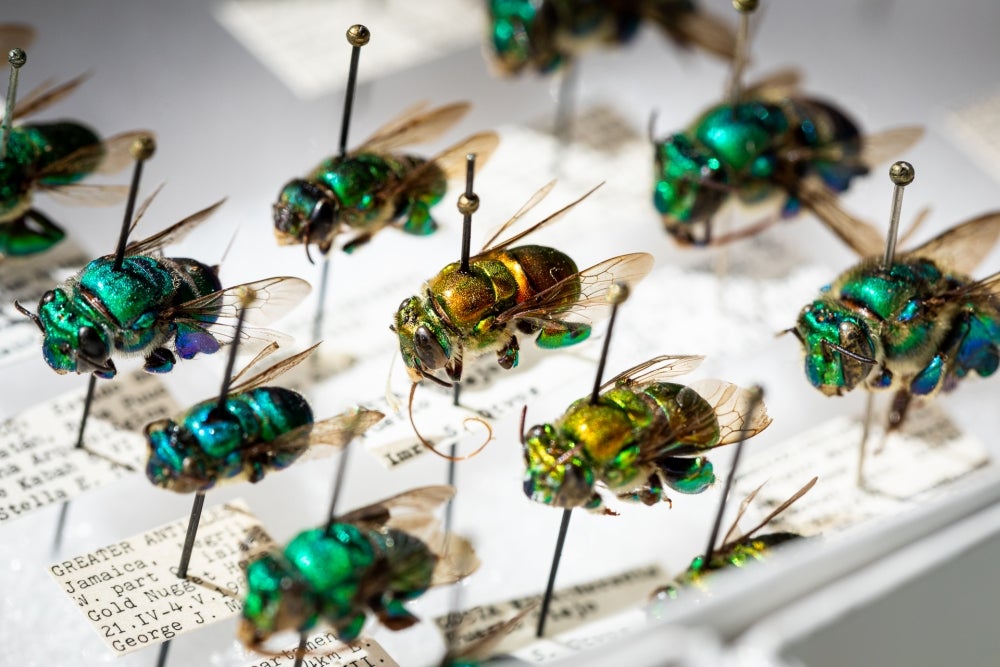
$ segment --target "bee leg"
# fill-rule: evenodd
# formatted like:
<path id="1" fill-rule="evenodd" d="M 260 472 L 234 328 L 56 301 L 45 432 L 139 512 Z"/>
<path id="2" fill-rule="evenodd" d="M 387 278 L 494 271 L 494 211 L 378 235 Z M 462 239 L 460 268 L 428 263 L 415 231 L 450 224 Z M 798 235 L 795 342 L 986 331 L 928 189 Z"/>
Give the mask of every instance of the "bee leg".
<path id="1" fill-rule="evenodd" d="M 149 373 L 165 373 L 171 371 L 176 363 L 176 358 L 173 353 L 164 348 L 160 347 L 151 351 L 147 356 L 145 360 L 143 370 Z"/>
<path id="2" fill-rule="evenodd" d="M 516 367 L 519 360 L 519 344 L 516 336 L 511 336 L 504 346 L 497 352 L 497 361 L 500 366 L 506 370 Z"/>
<path id="3" fill-rule="evenodd" d="M 391 597 L 390 594 L 386 594 L 370 605 L 382 624 L 391 630 L 396 631 L 408 628 L 419 622 L 419 619 L 403 607 L 403 602 Z"/>
<path id="4" fill-rule="evenodd" d="M 599 494 L 595 492 L 584 506 L 589 511 L 593 513 L 608 516 L 618 516 L 618 513 L 605 506 L 603 498 Z"/>
<path id="5" fill-rule="evenodd" d="M 889 434 L 900 429 L 905 419 L 913 395 L 908 390 L 900 389 L 894 396 L 889 411 L 886 429 L 881 442 L 875 453 L 882 452 Z"/>
<path id="6" fill-rule="evenodd" d="M 0 226 L 0 253 L 9 256 L 22 256 L 42 252 L 49 249 L 65 237 L 65 232 L 48 218 L 34 209 L 30 209 L 21 217 Z"/>
<path id="7" fill-rule="evenodd" d="M 349 642 L 354 640 L 360 635 L 367 618 L 366 614 L 362 611 L 335 624 L 335 633 L 338 639 L 344 642 Z"/>
<path id="8" fill-rule="evenodd" d="M 342 249 L 346 253 L 351 254 L 358 248 L 368 243 L 372 239 L 372 234 L 368 233 L 363 233 L 354 237 L 345 244 Z"/>
<path id="9" fill-rule="evenodd" d="M 537 346 L 547 349 L 554 349 L 569 346 L 587 340 L 592 330 L 590 325 L 582 322 L 555 322 L 542 328 L 536 340 Z"/>
<path id="10" fill-rule="evenodd" d="M 463 362 L 460 355 L 456 355 L 445 367 L 445 370 L 448 376 L 452 381 L 457 382 L 461 380 L 463 372 Z"/>
<path id="11" fill-rule="evenodd" d="M 403 231 L 410 234 L 423 236 L 431 234 L 437 229 L 438 225 L 433 219 L 430 214 L 429 206 L 425 203 L 419 200 L 413 202 L 410 208 L 408 218 L 402 226 Z"/>
<path id="12" fill-rule="evenodd" d="M 641 503 L 647 506 L 651 506 L 664 501 L 672 507 L 672 501 L 666 494 L 666 490 L 660 480 L 659 476 L 655 473 L 650 475 L 645 485 L 626 493 L 618 494 L 618 498 L 624 501 Z"/>

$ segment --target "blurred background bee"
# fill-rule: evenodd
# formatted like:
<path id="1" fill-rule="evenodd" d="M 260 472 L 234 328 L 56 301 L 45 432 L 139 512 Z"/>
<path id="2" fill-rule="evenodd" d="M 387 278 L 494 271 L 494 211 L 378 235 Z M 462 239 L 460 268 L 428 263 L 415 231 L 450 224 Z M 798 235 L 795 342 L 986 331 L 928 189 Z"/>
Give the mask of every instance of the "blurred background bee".
<path id="1" fill-rule="evenodd" d="M 352 252 L 386 226 L 397 225 L 405 232 L 416 235 L 429 235 L 438 228 L 429 211 L 444 196 L 448 180 L 464 174 L 466 154 L 475 153 L 481 167 L 486 162 L 499 143 L 495 132 L 483 132 L 468 137 L 431 158 L 423 158 L 398 152 L 403 146 L 434 140 L 458 122 L 469 110 L 469 103 L 457 103 L 429 109 L 422 103 L 411 108 L 379 129 L 354 151 L 326 159 L 304 178 L 291 180 L 283 187 L 273 208 L 274 232 L 280 245 L 303 244 L 310 261 L 309 246 L 314 243 L 324 256 L 329 252 L 337 234 L 349 230 L 357 233 L 343 245 L 344 252 Z"/>
<path id="2" fill-rule="evenodd" d="M 420 294 L 409 297 L 401 303 L 391 328 L 398 336 L 402 358 L 414 384 L 425 377 L 445 385 L 433 372 L 443 369 L 453 382 L 461 381 L 464 359 L 494 351 L 502 369 L 515 368 L 519 359 L 518 334 L 537 334 L 536 343 L 543 348 L 558 348 L 573 345 L 588 338 L 592 325 L 579 319 L 585 314 L 592 319 L 600 309 L 607 307 L 606 292 L 615 281 L 634 285 L 652 269 L 653 257 L 645 252 L 616 256 L 579 272 L 572 258 L 553 248 L 535 245 L 513 246 L 515 242 L 562 217 L 594 190 L 525 230 L 501 241 L 497 239 L 550 192 L 555 182 L 546 185 L 492 235 L 478 255 L 469 259 L 469 271 L 462 271 L 459 261 L 448 265 L 426 283 Z"/>
<path id="3" fill-rule="evenodd" d="M 785 69 L 743 90 L 735 107 L 730 101 L 709 108 L 686 130 L 656 141 L 649 135 L 654 148 L 654 202 L 668 234 L 683 245 L 720 244 L 755 234 L 781 219 L 795 216 L 803 207 L 818 217 L 834 234 L 864 257 L 878 253 L 885 242 L 874 227 L 846 213 L 837 203 L 837 195 L 847 190 L 854 178 L 868 174 L 870 167 L 908 148 L 922 136 L 922 129 L 914 127 L 897 128 L 872 136 L 862 136 L 855 122 L 833 104 L 803 95 L 798 91 L 800 75 L 795 71 Z M 713 220 L 725 203 L 735 199 L 748 205 L 779 196 L 784 199 L 779 216 L 772 216 L 722 237 L 713 234 Z"/>
<path id="4" fill-rule="evenodd" d="M 715 481 L 712 463 L 700 454 L 757 434 L 772 422 L 763 406 L 750 416 L 753 393 L 720 380 L 702 380 L 687 386 L 663 381 L 690 372 L 704 359 L 697 356 L 659 356 L 627 370 L 604 384 L 598 401 L 592 404 L 589 396 L 575 402 L 554 423 L 533 426 L 522 438 L 526 468 L 523 491 L 532 501 L 563 508 L 584 507 L 592 511 L 611 514 L 597 488 L 602 487 L 619 499 L 651 505 L 669 500 L 667 488 L 688 494 L 700 493 Z"/>
<path id="5" fill-rule="evenodd" d="M 360 635 L 370 609 L 389 630 L 403 630 L 419 621 L 403 604 L 423 594 L 429 587 L 456 582 L 478 569 L 479 561 L 467 540 L 453 535 L 443 535 L 431 513 L 454 496 L 453 486 L 426 486 L 408 491 L 339 517 L 331 526 L 304 531 L 290 541 L 284 551 L 266 554 L 250 563 L 246 571 L 248 588 L 238 632 L 240 640 L 250 649 L 258 649 L 275 633 L 287 630 L 306 633 L 324 620 L 342 642 L 352 641 Z"/>
<path id="6" fill-rule="evenodd" d="M 177 417 L 148 423 L 144 430 L 150 452 L 145 474 L 154 485 L 179 493 L 206 491 L 221 482 L 247 480 L 253 483 L 260 481 L 267 473 L 284 469 L 299 459 L 308 448 L 319 444 L 339 450 L 385 416 L 380 412 L 359 408 L 315 423 L 312 410 L 305 398 L 293 390 L 276 386 L 264 386 L 300 363 L 316 349 L 317 344 L 232 386 L 222 408 L 217 397 L 198 403 Z M 232 379 L 234 383 L 262 358 L 278 348 L 273 343 Z"/>
<path id="7" fill-rule="evenodd" d="M 994 374 L 1000 362 L 1000 278 L 997 273 L 977 282 L 967 276 L 992 249 L 1000 236 L 1000 213 L 994 212 L 973 219 L 948 230 L 911 251 L 897 255 L 887 268 L 880 257 L 868 258 L 838 276 L 816 300 L 802 309 L 793 332 L 805 350 L 805 374 L 810 383 L 826 395 L 843 395 L 859 385 L 868 390 L 895 390 L 889 425 L 893 429 L 901 423 L 912 396 L 930 396 L 953 387 L 971 371 L 985 377 Z"/>
<path id="8" fill-rule="evenodd" d="M 124 198 L 128 188 L 109 185 L 81 185 L 79 181 L 92 174 L 117 172 L 131 163 L 129 148 L 136 139 L 151 133 L 136 131 L 101 140 L 94 130 L 80 123 L 65 120 L 54 122 L 13 125 L 13 123 L 54 104 L 74 91 L 87 77 L 78 77 L 60 85 L 45 82 L 23 97 L 14 107 L 10 118 L 3 121 L 4 129 L 8 131 L 0 159 L 0 256 L 25 256 L 45 251 L 63 239 L 65 234 L 62 228 L 33 206 L 35 194 L 40 191 L 68 203 L 95 205 L 112 204 Z M 35 33 L 30 27 L 16 24 L 0 24 L 0 52 L 6 56 L 13 48 L 27 49 Z"/>
<path id="9" fill-rule="evenodd" d="M 487 46 L 495 70 L 502 75 L 515 75 L 529 68 L 541 73 L 551 72 L 571 63 L 575 58 L 596 45 L 611 46 L 627 43 L 634 37 L 642 23 L 652 23 L 662 30 L 669 39 L 683 47 L 695 46 L 715 55 L 732 59 L 735 47 L 735 34 L 723 21 L 697 8 L 694 0 L 488 0 L 489 16 Z"/>

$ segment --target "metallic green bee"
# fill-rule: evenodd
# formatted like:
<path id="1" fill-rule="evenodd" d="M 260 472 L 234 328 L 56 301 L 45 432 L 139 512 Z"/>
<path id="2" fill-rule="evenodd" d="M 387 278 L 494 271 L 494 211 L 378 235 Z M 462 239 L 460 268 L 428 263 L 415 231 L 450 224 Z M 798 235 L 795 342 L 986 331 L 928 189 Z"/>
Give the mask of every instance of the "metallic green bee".
<path id="1" fill-rule="evenodd" d="M 86 204 L 109 204 L 120 200 L 127 190 L 123 187 L 104 185 L 82 185 L 77 182 L 91 174 L 117 172 L 129 164 L 131 159 L 128 150 L 134 140 L 149 132 L 130 132 L 102 141 L 92 128 L 72 121 L 61 121 L 13 126 L 8 137 L 5 156 L 0 161 L 0 257 L 30 255 L 47 250 L 63 239 L 66 233 L 48 217 L 33 207 L 33 199 L 37 190 L 71 203 Z M 58 86 L 44 84 L 21 99 L 11 113 L 11 123 L 42 109 L 74 91 L 86 77 L 79 77 Z M 5 55 L 13 46 L 22 47 L 31 41 L 32 31 L 26 26 L 0 25 L 0 49 Z"/>
<path id="2" fill-rule="evenodd" d="M 711 107 L 686 130 L 658 141 L 653 140 L 655 169 L 654 205 L 661 214 L 665 229 L 678 243 L 700 245 L 724 243 L 757 233 L 781 218 L 771 217 L 725 236 L 713 237 L 712 221 L 725 203 L 734 199 L 751 205 L 778 196 L 785 198 L 780 217 L 792 217 L 804 207 L 818 217 L 829 229 L 862 256 L 877 254 L 884 243 L 880 233 L 868 224 L 849 215 L 837 204 L 836 196 L 848 189 L 853 178 L 867 174 L 870 166 L 907 148 L 923 134 L 921 128 L 899 128 L 864 138 L 853 121 L 833 105 L 798 93 L 799 73 L 792 71 L 782 71 L 744 90 L 737 107 L 728 102 Z"/>
<path id="3" fill-rule="evenodd" d="M 692 371 L 704 358 L 696 356 L 659 356 L 627 370 L 604 384 L 598 402 L 592 405 L 589 397 L 574 402 L 554 424 L 537 425 L 521 436 L 526 466 L 523 491 L 532 501 L 564 508 L 584 507 L 589 510 L 611 514 L 597 489 L 599 485 L 621 500 L 651 505 L 669 500 L 667 487 L 686 494 L 700 493 L 715 481 L 713 466 L 703 453 L 757 434 L 772 422 L 762 407 L 748 422 L 751 392 L 720 380 L 705 380 L 686 386 L 663 381 Z"/>
<path id="4" fill-rule="evenodd" d="M 327 158 L 303 179 L 294 179 L 283 187 L 273 208 L 274 232 L 280 245 L 303 244 L 309 257 L 309 245 L 315 243 L 323 255 L 329 252 L 338 233 L 351 229 L 358 233 L 342 247 L 344 251 L 351 252 L 368 241 L 383 228 L 401 221 L 400 228 L 411 235 L 427 235 L 435 231 L 437 225 L 430 215 L 430 208 L 439 202 L 445 193 L 448 180 L 464 173 L 466 154 L 475 153 L 480 164 L 484 164 L 498 144 L 497 133 L 487 132 L 473 135 L 429 159 L 397 153 L 402 146 L 433 140 L 459 121 L 469 109 L 468 103 L 457 103 L 427 110 L 425 103 L 416 105 L 378 130 L 358 148 L 344 156 Z"/>
<path id="5" fill-rule="evenodd" d="M 264 385 L 297 365 L 315 350 L 315 345 L 231 387 L 224 409 L 220 410 L 217 398 L 200 402 L 175 418 L 151 422 L 144 428 L 150 452 L 145 474 L 153 484 L 178 493 L 207 491 L 220 482 L 246 480 L 256 483 L 269 472 L 284 469 L 300 458 L 310 446 L 321 445 L 339 449 L 383 418 L 380 412 L 359 408 L 319 422 L 314 422 L 311 407 L 299 393 L 282 387 Z M 274 343 L 261 353 L 235 380 L 261 358 L 278 347 Z"/>
<path id="6" fill-rule="evenodd" d="M 391 329 L 398 335 L 401 355 L 414 384 L 425 377 L 445 385 L 432 373 L 443 368 L 454 383 L 461 380 L 464 359 L 494 351 L 499 365 L 506 369 L 516 367 L 519 357 L 518 334 L 537 334 L 536 344 L 549 349 L 573 345 L 586 339 L 592 330 L 589 323 L 578 321 L 585 312 L 593 317 L 595 309 L 606 308 L 605 294 L 614 282 L 636 283 L 648 273 L 654 260 L 648 253 L 636 253 L 614 257 L 582 271 L 578 270 L 572 259 L 554 248 L 532 245 L 511 247 L 516 241 L 559 218 L 586 197 L 589 193 L 524 231 L 498 242 L 497 238 L 546 196 L 555 184 L 550 183 L 536 194 L 489 239 L 480 253 L 469 259 L 469 273 L 462 272 L 460 262 L 449 264 L 425 284 L 420 294 L 409 297 L 401 303 Z"/>
<path id="7" fill-rule="evenodd" d="M 732 525 L 723 540 L 723 544 L 713 551 L 707 563 L 703 554 L 696 557 L 688 568 L 670 583 L 654 591 L 652 597 L 654 601 L 672 600 L 678 597 L 681 590 L 693 586 L 703 590 L 707 589 L 706 579 L 714 572 L 732 567 L 742 568 L 748 564 L 766 560 L 773 547 L 801 538 L 800 534 L 789 532 L 779 532 L 761 535 L 755 534 L 804 495 L 814 486 L 818 478 L 814 478 L 770 513 L 752 529 L 735 538 L 739 520 L 762 487 L 755 490 L 744 500 Z"/>
<path id="8" fill-rule="evenodd" d="M 222 290 L 216 268 L 192 259 L 162 257 L 162 247 L 183 237 L 222 204 L 218 202 L 157 234 L 127 246 L 121 268 L 116 270 L 112 254 L 93 260 L 78 273 L 40 298 L 37 316 L 15 302 L 16 309 L 33 320 L 43 334 L 42 356 L 57 373 L 93 373 L 102 378 L 112 378 L 117 372 L 112 356 L 144 355 L 146 372 L 167 373 L 176 365 L 176 355 L 188 360 L 200 352 L 210 355 L 232 339 L 238 314 L 239 295 L 249 288 L 257 297 L 248 311 L 247 321 L 256 324 L 279 317 L 308 294 L 309 284 L 299 278 L 275 277 Z M 243 337 L 267 340 L 276 336 L 272 332 L 244 330 Z M 133 221 L 134 228 L 148 204 L 148 199 Z"/>
<path id="9" fill-rule="evenodd" d="M 370 609 L 389 630 L 402 630 L 419 621 L 403 604 L 421 595 L 431 586 L 452 583 L 474 572 L 479 563 L 469 542 L 453 535 L 444 538 L 430 513 L 453 497 L 453 486 L 433 486 L 414 489 L 339 517 L 330 527 L 304 531 L 294 538 L 281 553 L 268 553 L 250 563 L 246 570 L 248 590 L 237 635 L 248 648 L 257 649 L 275 633 L 288 629 L 306 633 L 324 619 L 342 642 L 359 637 Z"/>
<path id="10" fill-rule="evenodd" d="M 503 75 L 517 74 L 530 67 L 540 73 L 548 73 L 571 63 L 574 58 L 598 44 L 611 46 L 626 43 L 634 37 L 642 22 L 651 22 L 657 26 L 672 40 L 682 46 L 694 45 L 731 60 L 735 49 L 735 36 L 732 30 L 721 20 L 697 8 L 693 0 L 489 0 L 488 46 L 496 69 Z"/>
<path id="11" fill-rule="evenodd" d="M 802 309 L 793 332 L 805 349 L 805 373 L 810 383 L 826 395 L 841 395 L 860 385 L 868 390 L 892 390 L 896 392 L 889 424 L 898 427 L 912 396 L 930 396 L 953 387 L 971 371 L 985 377 L 994 374 L 1000 362 L 1000 282 L 995 274 L 977 282 L 967 276 L 1000 239 L 1000 212 L 993 212 L 962 223 L 911 251 L 896 256 L 887 269 L 880 258 L 868 258 L 841 274 L 832 284 L 824 287 L 819 298 Z"/>

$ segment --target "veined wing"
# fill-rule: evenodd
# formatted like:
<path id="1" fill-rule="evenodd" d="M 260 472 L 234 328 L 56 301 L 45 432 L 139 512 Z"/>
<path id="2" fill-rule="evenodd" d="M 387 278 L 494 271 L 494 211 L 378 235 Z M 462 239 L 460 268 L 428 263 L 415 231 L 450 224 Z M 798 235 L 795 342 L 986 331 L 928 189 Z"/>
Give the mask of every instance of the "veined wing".
<path id="1" fill-rule="evenodd" d="M 301 426 L 286 433 L 271 442 L 262 443 L 246 450 L 247 455 L 262 452 L 283 452 L 303 450 L 318 451 L 320 446 L 325 447 L 320 455 L 342 449 L 352 441 L 384 418 L 384 414 L 378 411 L 358 407 L 321 421 Z"/>
<path id="2" fill-rule="evenodd" d="M 836 197 L 813 179 L 807 178 L 802 181 L 796 192 L 805 207 L 820 219 L 826 227 L 857 253 L 861 257 L 865 258 L 880 255 L 884 250 L 884 238 L 875 227 L 863 220 L 847 213 L 839 204 Z"/>
<path id="3" fill-rule="evenodd" d="M 133 242 L 127 245 L 125 251 L 126 255 L 147 255 L 168 245 L 179 241 L 216 211 L 226 200 L 225 198 L 189 216 L 160 232 L 142 240 Z M 132 229 L 145 212 L 149 204 L 159 191 L 159 187 L 142 205 L 136 215 L 132 227 Z"/>
<path id="4" fill-rule="evenodd" d="M 41 110 L 62 99 L 70 94 L 89 77 L 89 74 L 82 74 L 70 80 L 58 85 L 54 85 L 51 79 L 47 79 L 18 100 L 12 112 L 13 121 L 19 119 Z M 2 53 L 7 54 L 10 49 L 3 49 Z M 0 34 L 0 39 L 4 38 Z"/>
<path id="5" fill-rule="evenodd" d="M 731 444 L 744 437 L 749 438 L 763 431 L 772 421 L 762 400 L 753 415 L 749 414 L 755 399 L 753 390 L 742 388 L 734 384 L 719 380 L 700 380 L 693 383 L 690 387 L 705 399 L 713 408 L 719 423 L 720 433 L 719 445 Z"/>
<path id="6" fill-rule="evenodd" d="M 485 252 L 491 248 L 491 244 L 505 231 L 508 229 L 544 199 L 552 190 L 556 186 L 556 181 L 552 180 L 541 188 L 531 196 L 527 202 L 509 219 L 492 232 L 490 237 L 483 245 L 481 252 Z"/>
<path id="7" fill-rule="evenodd" d="M 698 355 L 683 355 L 675 356 L 661 355 L 645 361 L 620 373 L 606 382 L 601 387 L 602 391 L 621 383 L 633 387 L 640 387 L 688 374 L 699 366 L 705 357 Z"/>
<path id="8" fill-rule="evenodd" d="M 273 365 L 251 377 L 237 383 L 237 379 L 251 367 L 277 349 L 277 345 L 270 345 L 263 349 L 246 367 L 233 377 L 233 383 L 230 389 L 231 393 L 245 392 L 264 385 L 298 365 L 314 352 L 321 343 L 317 343 L 312 346 Z"/>
<path id="9" fill-rule="evenodd" d="M 390 152 L 407 145 L 431 141 L 437 138 L 460 120 L 470 109 L 469 102 L 459 102 L 427 110 L 424 102 L 408 109 L 401 115 L 380 128 L 352 153 L 365 152 Z"/>
<path id="10" fill-rule="evenodd" d="M 766 101 L 779 102 L 797 93 L 801 83 L 802 76 L 799 70 L 792 68 L 779 70 L 759 79 L 746 87 L 742 95 L 743 99 L 760 99 Z"/>
<path id="11" fill-rule="evenodd" d="M 780 505 L 772 511 L 760 522 L 754 527 L 739 537 L 734 539 L 730 539 L 730 535 L 734 532 L 735 526 L 735 522 L 727 534 L 723 544 L 723 548 L 731 544 L 741 542 L 751 537 L 777 516 L 783 512 L 790 506 L 812 489 L 818 480 L 818 477 L 813 477 L 810 481 Z M 753 498 L 748 498 L 746 502 L 750 500 Z"/>
<path id="12" fill-rule="evenodd" d="M 560 219 L 574 207 L 585 199 L 602 186 L 603 182 L 596 186 L 576 200 L 565 206 L 527 229 L 501 241 L 496 241 L 497 237 L 507 229 L 515 221 L 545 196 L 554 184 L 553 181 L 533 196 L 531 200 L 494 234 L 483 248 L 481 253 L 507 247 L 539 229 Z"/>
<path id="13" fill-rule="evenodd" d="M 929 241 L 907 252 L 906 256 L 917 257 L 932 260 L 944 270 L 953 271 L 967 275 L 971 274 L 978 265 L 994 248 L 1000 236 L 1000 211 L 993 211 L 971 219 L 945 231 Z"/>
<path id="14" fill-rule="evenodd" d="M 91 173 L 111 174 L 120 171 L 133 161 L 131 150 L 137 140 L 154 137 L 150 131 L 138 130 L 120 134 L 91 145 L 84 146 L 64 157 L 52 163 L 40 172 L 39 178 L 43 180 L 50 177 L 68 177 L 84 172 Z"/>
<path id="15" fill-rule="evenodd" d="M 357 524 L 364 527 L 377 529 L 384 526 L 397 527 L 391 520 L 398 520 L 405 516 L 427 517 L 450 500 L 455 494 L 454 487 L 447 485 L 434 485 L 412 489 L 368 505 L 338 517 L 336 521 Z"/>

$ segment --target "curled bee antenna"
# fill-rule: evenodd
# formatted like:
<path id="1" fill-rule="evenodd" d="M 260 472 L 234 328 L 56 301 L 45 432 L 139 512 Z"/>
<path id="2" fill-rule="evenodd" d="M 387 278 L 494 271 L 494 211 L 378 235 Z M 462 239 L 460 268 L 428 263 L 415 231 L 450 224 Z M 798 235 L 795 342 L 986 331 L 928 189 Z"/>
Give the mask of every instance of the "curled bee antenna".
<path id="1" fill-rule="evenodd" d="M 477 422 L 483 425 L 487 431 L 487 436 L 485 441 L 471 453 L 463 456 L 454 456 L 446 454 L 437 449 L 434 443 L 424 438 L 417 428 L 414 418 L 413 410 L 414 396 L 419 383 L 412 383 L 411 388 L 408 405 L 408 413 L 411 426 L 416 436 L 423 446 L 438 456 L 450 461 L 461 461 L 473 458 L 482 452 L 485 448 L 493 439 L 493 431 L 491 426 L 486 420 L 479 417 L 468 417 L 463 420 L 463 424 L 467 431 L 469 422 Z"/>
<path id="2" fill-rule="evenodd" d="M 824 339 L 822 343 L 825 348 L 835 351 L 859 362 L 870 365 L 877 365 L 878 361 L 870 357 L 858 354 L 847 349 L 842 346 Z"/>
<path id="3" fill-rule="evenodd" d="M 33 321 L 40 331 L 44 332 L 45 330 L 37 314 L 33 313 L 25 308 L 16 300 L 15 300 L 13 304 L 16 310 Z"/>

